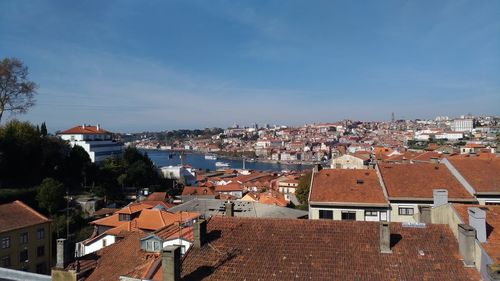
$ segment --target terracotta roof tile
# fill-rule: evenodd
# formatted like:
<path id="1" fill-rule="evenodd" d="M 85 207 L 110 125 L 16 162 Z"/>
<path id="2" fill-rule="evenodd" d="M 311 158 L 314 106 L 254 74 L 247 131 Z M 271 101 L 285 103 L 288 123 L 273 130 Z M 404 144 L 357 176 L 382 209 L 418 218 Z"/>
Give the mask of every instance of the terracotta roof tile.
<path id="1" fill-rule="evenodd" d="M 425 228 L 405 228 L 395 222 L 390 225 L 393 241 L 391 254 L 381 254 L 379 248 L 379 223 L 311 220 L 267 219 L 214 217 L 207 223 L 208 241 L 202 248 L 191 248 L 183 259 L 182 270 L 182 280 L 338 280 L 424 280 L 429 281 L 456 280 L 480 280 L 478 272 L 473 268 L 466 268 L 461 261 L 457 242 L 447 225 L 429 225 Z M 161 278 L 160 272 L 154 278 Z"/>
<path id="2" fill-rule="evenodd" d="M 488 158 L 473 157 L 463 158 L 455 158 L 453 157 L 448 159 L 451 163 L 474 189 L 478 192 L 500 192 L 500 158 L 493 156 Z"/>
<path id="3" fill-rule="evenodd" d="M 369 170 L 365 169 L 361 170 L 347 169 L 324 169 L 314 174 L 310 198 L 310 202 L 349 203 L 365 203 L 388 204 L 388 202 L 384 195 L 380 182 L 375 170 Z"/>
<path id="4" fill-rule="evenodd" d="M 453 201 L 463 199 L 475 201 L 474 197 L 468 193 L 465 189 L 451 173 L 444 164 L 418 163 L 412 164 L 380 164 L 379 167 L 389 198 L 412 198 L 428 200 L 433 200 L 433 189 L 447 189 L 449 199 Z"/>
<path id="5" fill-rule="evenodd" d="M 77 126 L 64 131 L 59 133 L 60 134 L 109 134 L 112 133 L 101 128 L 98 129 L 97 126 L 91 126 L 85 125 L 84 127 L 82 126 Z"/>
<path id="6" fill-rule="evenodd" d="M 10 203 L 0 205 L 0 233 L 12 230 L 31 226 L 47 222 L 50 220 L 19 200 L 15 201 Z"/>

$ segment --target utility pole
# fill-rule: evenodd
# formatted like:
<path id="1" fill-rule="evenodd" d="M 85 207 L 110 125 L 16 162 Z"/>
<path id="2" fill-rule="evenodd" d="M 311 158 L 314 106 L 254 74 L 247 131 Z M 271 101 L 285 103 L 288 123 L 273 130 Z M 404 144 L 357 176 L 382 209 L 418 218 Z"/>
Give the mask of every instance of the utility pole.
<path id="1" fill-rule="evenodd" d="M 66 215 L 66 224 L 67 228 L 66 235 L 66 239 L 69 239 L 69 193 L 67 189 L 66 192 L 66 198 L 67 202 Z"/>

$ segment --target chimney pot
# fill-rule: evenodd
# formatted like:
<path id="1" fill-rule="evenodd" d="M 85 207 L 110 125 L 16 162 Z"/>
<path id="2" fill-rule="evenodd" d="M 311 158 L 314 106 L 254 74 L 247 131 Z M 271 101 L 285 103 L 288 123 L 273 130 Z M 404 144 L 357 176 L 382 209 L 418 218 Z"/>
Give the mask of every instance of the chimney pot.
<path id="1" fill-rule="evenodd" d="M 381 253 L 392 253 L 392 251 L 390 248 L 390 224 L 391 223 L 383 221 L 385 222 L 380 222 L 380 249 Z"/>
<path id="2" fill-rule="evenodd" d="M 475 244 L 476 230 L 468 224 L 459 224 L 458 226 L 459 250 L 464 259 L 465 266 L 475 266 Z"/>
<path id="3" fill-rule="evenodd" d="M 162 263 L 163 281 L 180 281 L 181 254 L 181 250 L 180 246 L 168 246 L 162 249 Z"/>
<path id="4" fill-rule="evenodd" d="M 472 226 L 476 231 L 476 236 L 479 242 L 483 243 L 487 241 L 486 222 L 486 212 L 483 210 L 477 207 L 469 207 L 468 209 L 469 221 L 470 226 Z"/>
<path id="5" fill-rule="evenodd" d="M 207 224 L 206 226 L 206 221 L 202 219 L 201 219 L 194 223 L 193 226 L 194 246 L 194 247 L 199 248 L 201 248 L 205 242 L 206 238 L 206 230 Z"/>
<path id="6" fill-rule="evenodd" d="M 434 207 L 438 207 L 442 205 L 448 204 L 448 190 L 444 189 L 434 189 L 433 191 L 433 195 Z"/>

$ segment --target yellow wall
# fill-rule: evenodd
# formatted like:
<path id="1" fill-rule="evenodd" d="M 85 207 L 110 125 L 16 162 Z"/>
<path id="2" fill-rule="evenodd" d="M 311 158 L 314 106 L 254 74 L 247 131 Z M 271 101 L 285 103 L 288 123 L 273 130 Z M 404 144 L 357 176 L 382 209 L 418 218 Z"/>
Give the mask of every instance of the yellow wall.
<path id="1" fill-rule="evenodd" d="M 9 268 L 17 270 L 27 269 L 27 271 L 36 273 L 37 265 L 41 263 L 45 263 L 45 268 L 43 273 L 47 274 L 50 273 L 51 263 L 51 248 L 50 239 L 51 235 L 50 222 L 45 223 L 32 226 L 26 228 L 18 229 L 6 232 L 0 233 L 0 239 L 7 236 L 10 236 L 10 248 L 4 249 L 0 249 L 0 259 L 6 256 L 10 256 L 10 266 Z M 20 262 L 20 252 L 26 248 L 28 249 L 28 258 L 29 262 Z M 20 244 L 20 234 L 28 231 L 28 244 Z M 37 239 L 37 230 L 42 227 L 45 231 L 44 238 L 40 240 Z M 44 246 L 45 248 L 43 257 L 37 257 L 37 246 Z"/>

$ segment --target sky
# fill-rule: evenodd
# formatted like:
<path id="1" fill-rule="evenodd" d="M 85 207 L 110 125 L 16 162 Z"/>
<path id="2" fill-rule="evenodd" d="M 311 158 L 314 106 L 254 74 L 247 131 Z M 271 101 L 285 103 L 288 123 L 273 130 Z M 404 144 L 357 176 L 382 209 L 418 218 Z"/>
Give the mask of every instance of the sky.
<path id="1" fill-rule="evenodd" d="M 272 124 L 297 125 L 346 119 L 388 121 L 393 111 L 397 118 L 431 118 L 444 115 L 452 117 L 470 113 L 474 115 L 500 115 L 500 0 L 447 0 L 289 1 L 153 1 L 65 1 L 36 1 L 2 0 L 0 4 L 0 58 L 17 57 L 24 61 L 30 71 L 30 79 L 38 84 L 37 104 L 26 114 L 12 117 L 37 123 L 46 122 L 50 131 L 66 129 L 83 123 L 92 124 L 100 123 L 103 128 L 118 132 L 158 131 L 185 128 L 225 127 L 233 125 Z"/>

